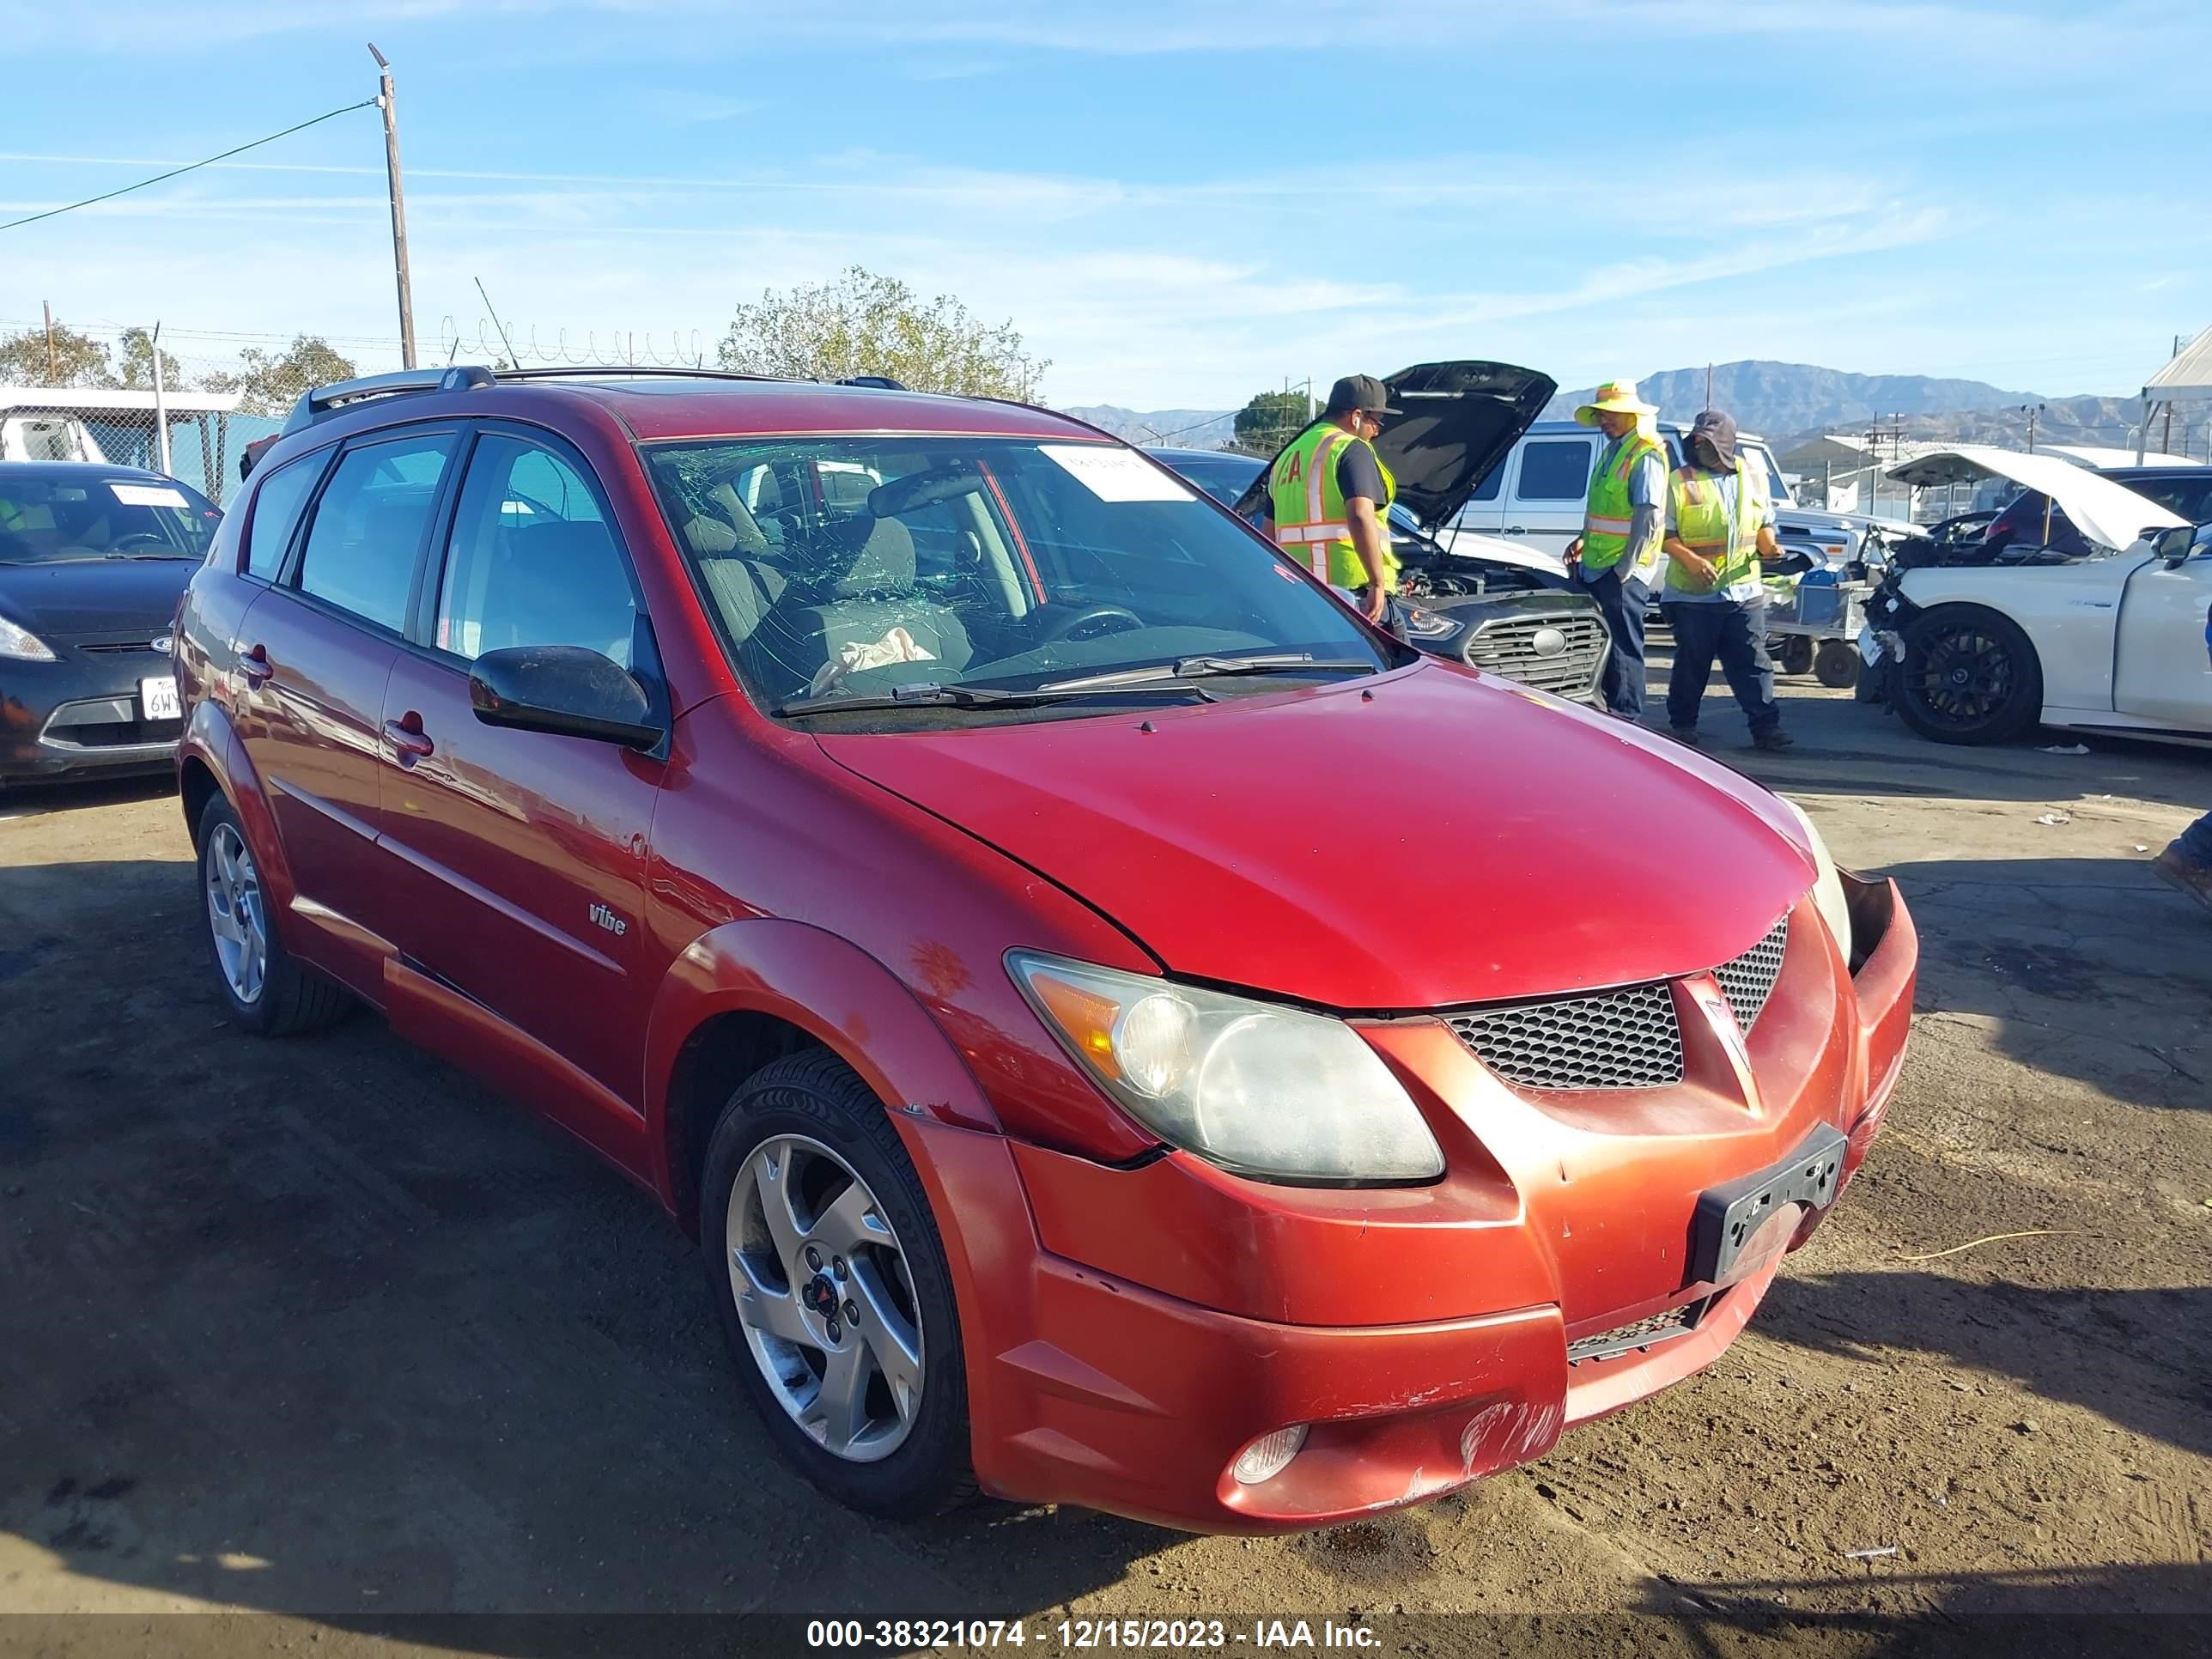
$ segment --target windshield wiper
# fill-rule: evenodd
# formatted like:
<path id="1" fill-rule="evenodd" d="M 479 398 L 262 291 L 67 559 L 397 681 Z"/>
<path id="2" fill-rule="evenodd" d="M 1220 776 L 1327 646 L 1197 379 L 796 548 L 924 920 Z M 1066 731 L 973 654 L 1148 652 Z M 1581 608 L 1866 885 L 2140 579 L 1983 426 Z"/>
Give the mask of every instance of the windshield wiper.
<path id="1" fill-rule="evenodd" d="M 1093 690 L 1119 690 L 1139 693 L 1194 696 L 1212 701 L 1200 687 L 1170 683 L 1127 686 L 1052 686 L 1021 690 L 926 683 L 894 686 L 888 694 L 826 696 L 781 704 L 769 710 L 775 717 L 787 718 L 837 712 L 902 709 L 925 707 L 983 708 L 1013 708 L 1052 703 L 1083 696 Z"/>
<path id="2" fill-rule="evenodd" d="M 1216 676 L 1267 674 L 1289 675 L 1377 672 L 1371 662 L 1355 659 L 1316 659 L 1310 653 L 1230 656 L 1193 656 L 1169 664 L 1154 665 L 1049 684 L 1040 690 L 1061 692 L 1109 688 L 1133 688 L 1164 681 L 1186 681 Z"/>

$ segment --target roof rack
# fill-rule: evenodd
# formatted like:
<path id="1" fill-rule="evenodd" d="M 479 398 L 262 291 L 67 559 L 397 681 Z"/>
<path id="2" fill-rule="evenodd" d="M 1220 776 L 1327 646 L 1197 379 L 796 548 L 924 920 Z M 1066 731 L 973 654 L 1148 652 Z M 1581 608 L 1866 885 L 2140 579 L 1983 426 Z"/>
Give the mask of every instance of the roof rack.
<path id="1" fill-rule="evenodd" d="M 481 365 L 457 365 L 443 368 L 409 369 L 347 380 L 311 388 L 301 395 L 280 431 L 288 434 L 307 428 L 356 404 L 391 396 L 434 392 L 464 392 L 508 382 L 563 379 L 675 378 L 804 385 L 811 382 L 725 369 L 655 365 L 606 364 L 603 365 L 544 365 L 496 371 Z M 858 375 L 836 381 L 839 386 L 894 391 L 908 390 L 902 383 L 884 375 Z"/>
<path id="2" fill-rule="evenodd" d="M 331 416 L 347 405 L 386 396 L 436 391 L 464 391 L 495 384 L 493 372 L 479 365 L 465 365 L 440 369 L 409 369 L 349 380 L 312 387 L 301 394 L 281 429 L 283 434 L 302 429 Z"/>

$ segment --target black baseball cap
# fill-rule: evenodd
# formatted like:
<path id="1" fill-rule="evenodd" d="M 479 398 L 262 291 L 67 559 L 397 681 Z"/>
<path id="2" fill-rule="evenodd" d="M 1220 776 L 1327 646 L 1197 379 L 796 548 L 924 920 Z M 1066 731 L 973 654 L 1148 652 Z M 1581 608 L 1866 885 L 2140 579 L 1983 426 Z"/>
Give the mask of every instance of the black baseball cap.
<path id="1" fill-rule="evenodd" d="M 1334 383 L 1325 411 L 1327 416 L 1334 418 L 1358 410 L 1379 415 L 1390 412 L 1388 392 L 1382 381 L 1370 375 L 1354 374 L 1340 379 Z"/>

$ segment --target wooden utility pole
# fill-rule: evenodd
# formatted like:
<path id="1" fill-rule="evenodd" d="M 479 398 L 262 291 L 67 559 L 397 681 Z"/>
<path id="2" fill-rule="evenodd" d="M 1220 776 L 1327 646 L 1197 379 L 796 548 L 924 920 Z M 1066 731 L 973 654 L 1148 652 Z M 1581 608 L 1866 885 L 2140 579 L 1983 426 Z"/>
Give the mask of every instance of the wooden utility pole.
<path id="1" fill-rule="evenodd" d="M 42 301 L 48 367 L 47 385 L 52 386 L 58 383 L 58 368 L 53 333 L 53 325 L 50 302 Z"/>
<path id="2" fill-rule="evenodd" d="M 394 87 L 387 61 L 371 42 L 368 47 L 380 70 L 380 93 L 376 101 L 382 115 L 385 132 L 390 207 L 404 367 L 412 369 L 417 366 L 416 345 L 411 305 L 411 294 Z"/>

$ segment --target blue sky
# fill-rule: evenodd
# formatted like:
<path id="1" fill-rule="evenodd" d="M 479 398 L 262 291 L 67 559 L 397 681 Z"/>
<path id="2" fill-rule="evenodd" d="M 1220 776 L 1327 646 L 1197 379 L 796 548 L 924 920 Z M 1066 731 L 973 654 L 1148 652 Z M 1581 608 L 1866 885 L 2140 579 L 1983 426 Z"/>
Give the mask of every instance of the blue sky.
<path id="1" fill-rule="evenodd" d="M 1049 401 L 1218 408 L 1290 379 L 1471 356 L 1529 362 L 1570 386 L 1709 361 L 1768 356 L 1855 370 L 1963 375 L 2049 394 L 2132 392 L 2177 334 L 2212 323 L 2212 228 L 2200 76 L 2212 56 L 2212 9 L 2198 0 L 2100 5 L 1558 0 L 1534 6 L 1124 0 L 1114 5 L 924 3 L 246 0 L 204 6 L 0 0 L 8 95 L 0 104 L 0 219 L 96 193 L 374 93 L 373 38 L 398 76 L 418 330 L 426 350 L 481 358 L 480 278 L 512 330 L 546 351 L 712 349 L 737 302 L 860 262 L 1015 323 L 1051 367 Z M 180 356 L 211 364 L 253 337 L 325 333 L 371 368 L 398 362 L 379 123 L 364 109 L 185 180 L 0 235 L 0 329 L 36 319 L 43 299 L 69 321 L 112 327 L 161 319 Z"/>

